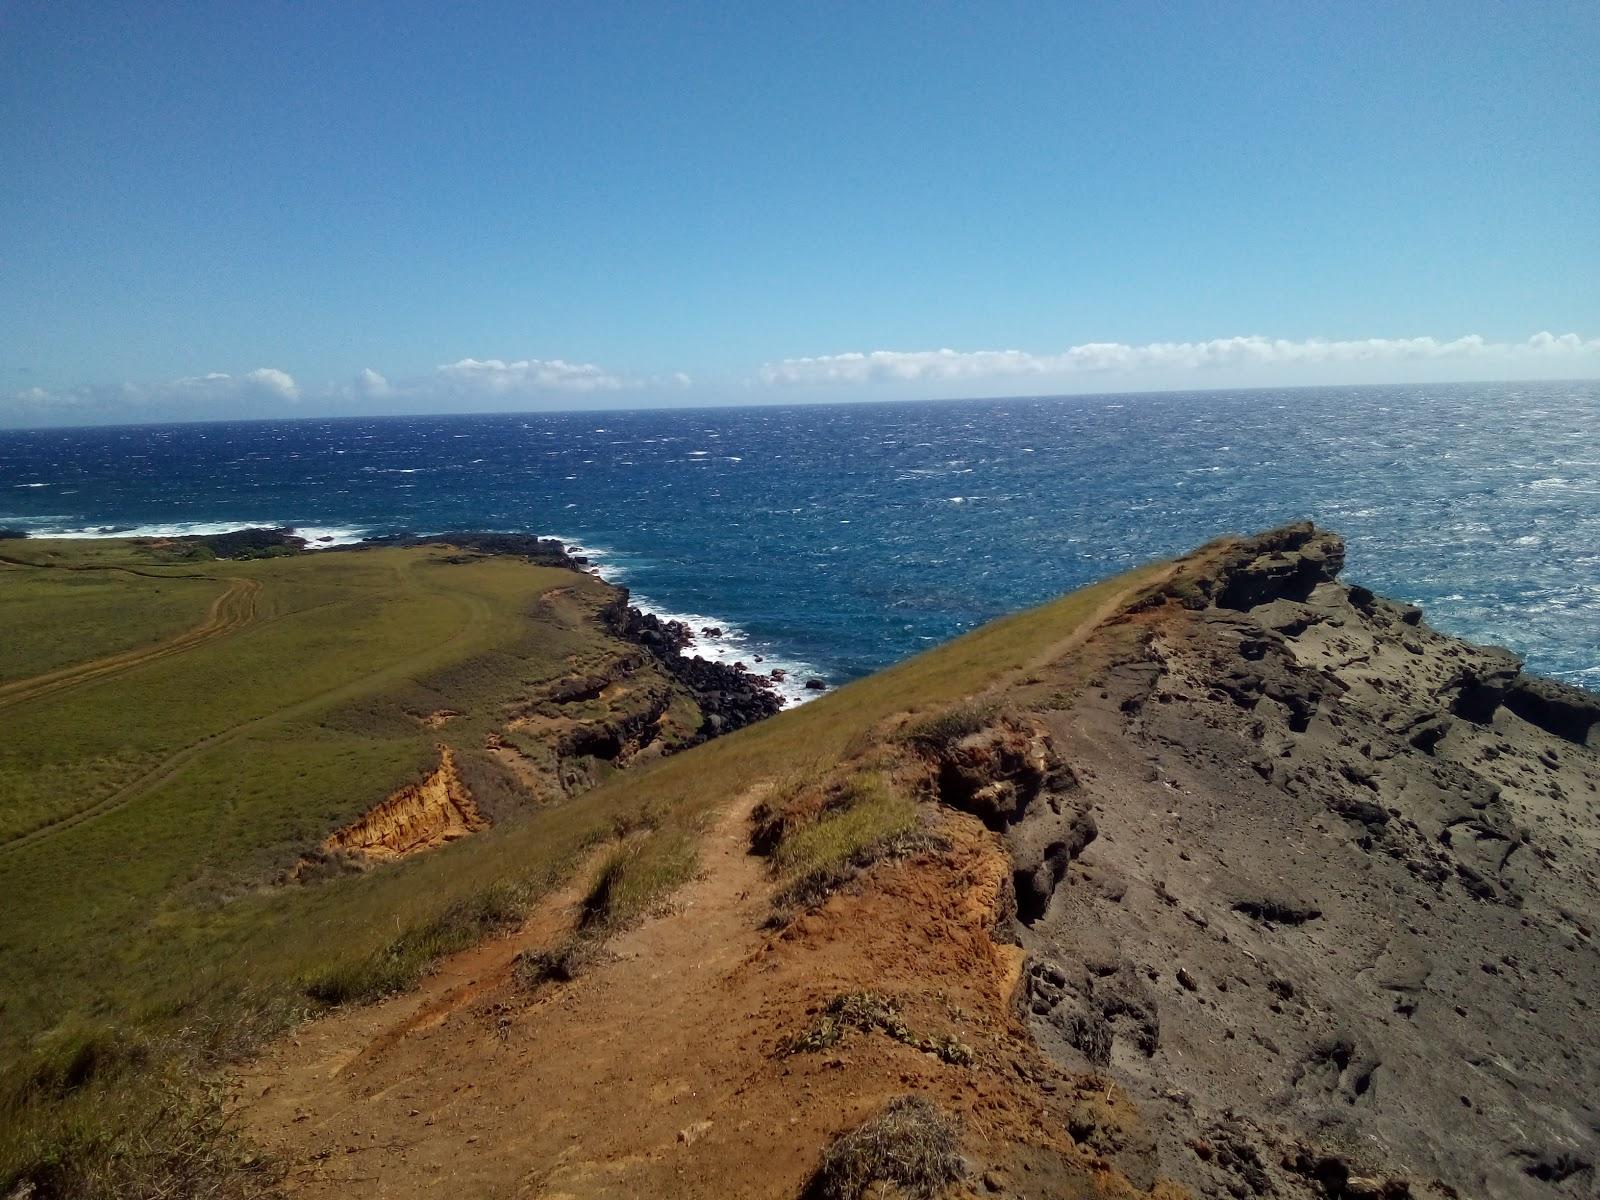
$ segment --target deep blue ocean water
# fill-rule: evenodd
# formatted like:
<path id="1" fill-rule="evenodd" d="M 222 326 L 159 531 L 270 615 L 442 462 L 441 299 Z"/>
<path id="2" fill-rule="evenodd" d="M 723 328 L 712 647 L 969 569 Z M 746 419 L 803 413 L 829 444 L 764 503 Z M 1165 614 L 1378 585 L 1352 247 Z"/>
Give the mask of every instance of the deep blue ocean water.
<path id="1" fill-rule="evenodd" d="M 1151 558 L 1183 551 L 1224 531 L 1251 530 L 1306 516 L 1344 533 L 1350 545 L 1346 577 L 1424 606 L 1436 627 L 1519 650 L 1536 669 L 1600 688 L 1600 383 L 1545 383 L 1336 388 L 826 406 L 299 421 L 0 433 L 0 525 L 50 533 L 288 524 L 340 540 L 369 533 L 477 528 L 550 533 L 593 549 L 604 568 L 656 609 L 730 627 L 719 653 L 781 661 L 838 681 L 873 670 L 995 617 Z"/>

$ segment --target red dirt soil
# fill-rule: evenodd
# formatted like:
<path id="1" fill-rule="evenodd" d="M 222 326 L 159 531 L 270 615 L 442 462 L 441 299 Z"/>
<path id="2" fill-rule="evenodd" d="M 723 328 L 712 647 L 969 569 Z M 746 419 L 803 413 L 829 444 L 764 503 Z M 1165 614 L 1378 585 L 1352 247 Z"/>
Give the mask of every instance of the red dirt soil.
<path id="1" fill-rule="evenodd" d="M 759 789 L 727 808 L 704 839 L 701 876 L 678 894 L 673 910 L 613 939 L 604 960 L 573 982 L 530 991 L 511 976 L 511 960 L 524 948 L 552 945 L 571 926 L 583 879 L 548 900 L 517 935 L 478 947 L 447 962 L 418 992 L 314 1022 L 252 1064 L 238 1080 L 237 1112 L 247 1133 L 286 1162 L 291 1196 L 740 1197 L 792 1197 L 801 1193 L 831 1138 L 868 1118 L 892 1096 L 919 1092 L 961 1119 L 971 1176 L 954 1194 L 1125 1196 L 1140 1195 L 1111 1162 L 1074 1143 L 1068 1124 L 1095 1123 L 1112 1136 L 1138 1128 L 1138 1117 L 1108 1081 L 1063 1075 L 1039 1054 L 1011 1008 L 1021 951 L 991 938 L 1009 862 L 997 837 L 967 816 L 943 811 L 936 822 L 950 849 L 886 865 L 778 933 L 764 929 L 773 889 L 762 861 L 748 853 L 749 820 Z M 972 1065 L 955 1065 L 877 1032 L 852 1030 L 828 1050 L 782 1056 L 779 1039 L 804 1032 L 831 997 L 860 990 L 892 996 L 918 1034 L 954 1036 L 974 1050 Z"/>

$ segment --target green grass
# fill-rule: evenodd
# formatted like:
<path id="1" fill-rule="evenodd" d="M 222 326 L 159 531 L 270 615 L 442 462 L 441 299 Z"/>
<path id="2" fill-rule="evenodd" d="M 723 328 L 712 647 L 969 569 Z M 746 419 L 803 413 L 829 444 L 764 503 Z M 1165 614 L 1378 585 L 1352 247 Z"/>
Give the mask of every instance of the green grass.
<path id="1" fill-rule="evenodd" d="M 939 712 L 930 714 L 910 723 L 901 734 L 905 740 L 934 751 L 946 750 L 964 738 L 985 728 L 993 719 L 995 712 L 994 706 L 980 702 L 968 701 Z"/>
<path id="2" fill-rule="evenodd" d="M 261 583 L 257 620 L 230 635 L 106 678 L 8 707 L 0 753 L 0 1050 L 74 1012 L 105 1018 L 184 1008 L 232 990 L 276 987 L 288 994 L 301 977 L 331 970 L 328 938 L 309 936 L 307 921 L 364 932 L 337 946 L 344 966 L 368 961 L 396 932 L 393 920 L 422 928 L 471 896 L 459 894 L 415 914 L 385 893 L 392 871 L 313 888 L 275 888 L 270 883 L 308 847 L 435 761 L 440 739 L 476 764 L 499 706 L 532 685 L 565 672 L 571 659 L 603 654 L 602 638 L 577 618 L 607 594 L 599 583 L 569 572 L 492 558 L 451 566 L 439 551 L 420 549 L 306 555 L 268 561 L 209 563 L 206 602 L 231 578 Z M 139 550 L 114 543 L 28 543 L 29 554 L 58 563 L 128 564 L 147 570 Z M 536 880 L 590 830 L 545 839 L 517 874 Z M 105 573 L 135 592 L 153 582 L 137 574 L 52 570 L 29 573 L 70 592 L 81 578 Z M 447 706 L 464 712 L 443 731 L 424 729 L 411 715 Z M 574 610 L 540 612 L 539 599 L 554 588 L 575 588 Z M 131 786 L 126 797 L 92 819 L 51 832 L 51 825 L 103 804 Z M 9 567 L 0 584 L 10 587 L 27 569 Z M 39 829 L 46 834 L 22 845 L 11 840 Z"/>
<path id="3" fill-rule="evenodd" d="M 118 1031 L 77 1027 L 63 1031 L 13 1064 L 0 1083 L 0 1193 L 37 1200 L 164 1200 L 179 1196 L 196 1200 L 246 1200 L 277 1195 L 275 1165 L 244 1143 L 224 1113 L 222 1092 L 213 1082 L 196 1083 L 193 1055 L 183 1049 L 130 1041 Z"/>
<path id="4" fill-rule="evenodd" d="M 200 623 L 225 585 L 215 580 L 177 577 L 157 579 L 110 571 L 61 572 L 0 564 L 0 610 L 5 613 L 7 640 L 0 661 L 0 684 L 38 676 L 73 662 L 103 657 L 160 643 Z M 14 542 L 5 542 L 0 548 L 3 554 Z"/>
<path id="5" fill-rule="evenodd" d="M 322 887 L 274 888 L 265 885 L 306 844 L 432 762 L 441 736 L 465 759 L 477 754 L 497 697 L 577 668 L 598 650 L 578 613 L 553 610 L 530 622 L 549 586 L 600 587 L 584 577 L 503 560 L 444 566 L 437 551 L 381 551 L 208 565 L 213 571 L 249 572 L 265 584 L 263 626 L 106 682 L 11 710 L 0 764 L 22 780 L 86 760 L 113 777 L 137 772 L 136 754 L 163 755 L 214 732 L 223 738 L 121 809 L 19 849 L 0 850 L 0 1019 L 5 1037 L 25 1039 L 71 1011 L 102 1017 L 199 1010 L 235 994 L 284 989 L 369 960 L 410 929 L 424 930 L 448 911 L 502 885 L 543 891 L 612 827 L 649 807 L 686 829 L 745 789 L 765 780 L 829 769 L 861 731 L 904 709 L 933 712 L 1035 659 L 1127 581 L 1111 581 L 1002 621 L 763 723 L 635 771 L 620 772 L 575 803 L 552 806 L 431 854 Z M 788 852 L 791 867 L 826 861 L 867 839 L 904 826 L 906 807 L 889 798 L 839 816 Z M 423 730 L 403 715 L 447 704 L 465 714 L 441 731 Z M 34 795 L 6 787 L 0 810 L 38 812 Z M 59 813 L 105 794 L 103 782 L 85 794 L 52 798 L 49 811 Z"/>
<path id="6" fill-rule="evenodd" d="M 668 893 L 692 879 L 698 868 L 697 838 L 684 828 L 662 827 L 635 841 L 623 842 L 602 864 L 581 906 L 580 927 L 585 930 L 615 930 L 630 927 L 649 912 Z"/>
<path id="7" fill-rule="evenodd" d="M 306 982 L 305 991 L 310 998 L 330 1005 L 369 1000 L 410 988 L 436 960 L 448 954 L 469 947 L 491 934 L 515 928 L 526 913 L 534 892 L 531 888 L 503 882 L 453 904 L 423 924 L 403 930 L 394 940 L 363 959 L 342 962 Z"/>
<path id="8" fill-rule="evenodd" d="M 780 875 L 795 878 L 814 872 L 840 869 L 868 848 L 907 834 L 917 827 L 917 807 L 912 799 L 893 790 L 881 775 L 870 773 L 850 777 L 817 820 L 793 830 L 778 843 L 770 857 L 773 867 Z"/>
<path id="9" fill-rule="evenodd" d="M 203 563 L 206 575 L 259 581 L 258 620 L 228 636 L 104 679 L 9 708 L 0 746 L 0 948 L 0 1059 L 23 1061 L 44 1032 L 65 1023 L 104 1024 L 164 1048 L 147 1068 L 88 1078 L 62 1093 L 0 1092 L 0 1188 L 58 1150 L 80 1169 L 156 1178 L 163 1162 L 231 1163 L 229 1135 L 211 1108 L 181 1114 L 167 1088 L 171 1078 L 202 1079 L 209 1064 L 324 1003 L 364 998 L 409 985 L 440 956 L 505 926 L 565 878 L 602 840 L 641 825 L 653 830 L 606 864 L 589 899 L 587 928 L 600 931 L 635 919 L 694 872 L 693 843 L 711 814 L 748 788 L 776 779 L 831 773 L 868 731 L 894 714 L 936 712 L 1036 660 L 1130 580 L 1111 581 L 1003 621 L 741 732 L 612 776 L 576 800 L 531 809 L 435 852 L 313 886 L 273 885 L 300 851 L 436 761 L 441 739 L 476 779 L 501 771 L 482 747 L 507 705 L 549 680 L 591 669 L 616 650 L 588 619 L 610 592 L 590 577 L 499 558 L 447 565 L 444 551 L 426 548 L 301 555 L 265 561 Z M 852 803 L 825 814 L 783 851 L 786 875 L 799 877 L 909 828 L 910 803 L 868 780 Z M 124 543 L 21 543 L 39 561 L 174 572 Z M 141 1122 L 149 1111 L 168 1111 L 201 1141 L 167 1146 Z M 441 730 L 425 729 L 412 717 L 442 707 L 462 714 Z M 50 831 L 49 824 L 88 811 L 93 818 Z M 59 652 L 30 651 L 34 663 L 58 663 Z M 188 627 L 193 605 L 163 628 Z M 126 633 L 86 643 L 99 653 Z M 0 591 L 21 577 L 5 569 Z"/>

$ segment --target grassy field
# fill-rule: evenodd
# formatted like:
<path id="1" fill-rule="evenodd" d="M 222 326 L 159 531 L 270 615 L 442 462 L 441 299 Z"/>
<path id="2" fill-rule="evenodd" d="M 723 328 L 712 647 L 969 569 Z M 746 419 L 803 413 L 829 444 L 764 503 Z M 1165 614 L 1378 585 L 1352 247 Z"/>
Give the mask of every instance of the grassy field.
<path id="1" fill-rule="evenodd" d="M 441 739 L 471 758 L 497 705 L 599 650 L 599 633 L 576 616 L 537 602 L 556 589 L 596 604 L 608 594 L 598 582 L 572 572 L 490 557 L 455 563 L 441 549 L 389 549 L 184 567 L 162 567 L 137 548 L 100 543 L 26 543 L 26 554 L 44 567 L 7 566 L 0 576 L 0 606 L 8 615 L 7 676 L 14 685 L 29 677 L 9 662 L 13 644 L 33 676 L 63 671 L 69 644 L 87 651 L 75 664 L 86 677 L 35 697 L 0 696 L 5 728 L 0 760 L 0 1024 L 8 1041 L 34 1034 L 65 1011 L 119 1017 L 151 1005 L 178 1005 L 184 989 L 214 973 L 235 942 L 292 924 L 299 909 L 312 921 L 334 920 L 343 886 L 277 888 L 271 880 L 324 835 L 434 764 Z M 256 594 L 244 620 L 176 651 L 83 672 L 129 651 L 169 643 L 203 622 L 216 599 L 243 583 Z M 447 706 L 464 714 L 443 731 L 426 728 L 416 716 Z M 75 643 L 52 637 L 52 628 L 89 629 Z"/>
<path id="2" fill-rule="evenodd" d="M 60 1071 L 62 1047 L 90 1028 L 90 1042 L 197 1036 L 234 1047 L 323 1003 L 355 1000 L 404 986 L 437 957 L 511 923 L 602 840 L 643 829 L 646 842 L 611 860 L 609 890 L 641 907 L 654 887 L 679 882 L 691 842 L 713 811 L 755 783 L 808 778 L 831 770 L 871 728 L 892 714 L 936 710 L 1034 662 L 1155 571 L 1135 572 L 1005 620 L 743 731 L 623 772 L 567 802 L 506 808 L 492 829 L 424 854 L 310 885 L 277 882 L 310 846 L 437 763 L 439 742 L 448 743 L 478 791 L 510 786 L 483 748 L 504 707 L 539 684 L 617 653 L 592 616 L 610 590 L 590 576 L 504 558 L 462 556 L 438 547 L 314 553 L 267 560 L 162 566 L 128 544 L 25 542 L 33 566 L 0 571 L 0 607 L 36 626 L 53 621 L 52 593 L 63 595 L 63 618 L 93 632 L 74 644 L 25 630 L 25 669 L 9 663 L 4 678 L 24 693 L 0 711 L 0 897 L 0 1059 L 14 1059 L 28 1078 Z M 122 1094 L 71 1088 L 16 1125 L 16 1142 L 0 1137 L 0 1166 L 49 1154 L 134 1103 Z M 790 847 L 795 871 L 907 824 L 897 800 L 868 790 L 848 829 L 827 827 Z M 221 631 L 184 643 L 231 590 L 236 602 Z M 30 697 L 24 679 L 66 671 L 67 684 Z M 461 714 L 439 729 L 417 719 L 442 708 Z"/>

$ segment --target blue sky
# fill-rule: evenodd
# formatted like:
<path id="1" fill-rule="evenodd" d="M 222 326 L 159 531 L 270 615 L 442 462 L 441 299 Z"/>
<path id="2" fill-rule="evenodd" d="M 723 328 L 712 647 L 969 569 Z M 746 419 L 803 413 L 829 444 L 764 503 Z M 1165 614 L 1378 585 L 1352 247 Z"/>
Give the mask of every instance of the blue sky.
<path id="1" fill-rule="evenodd" d="M 1600 4 L 536 4 L 0 3 L 0 423 L 1003 394 L 1331 382 L 1600 376 Z"/>

